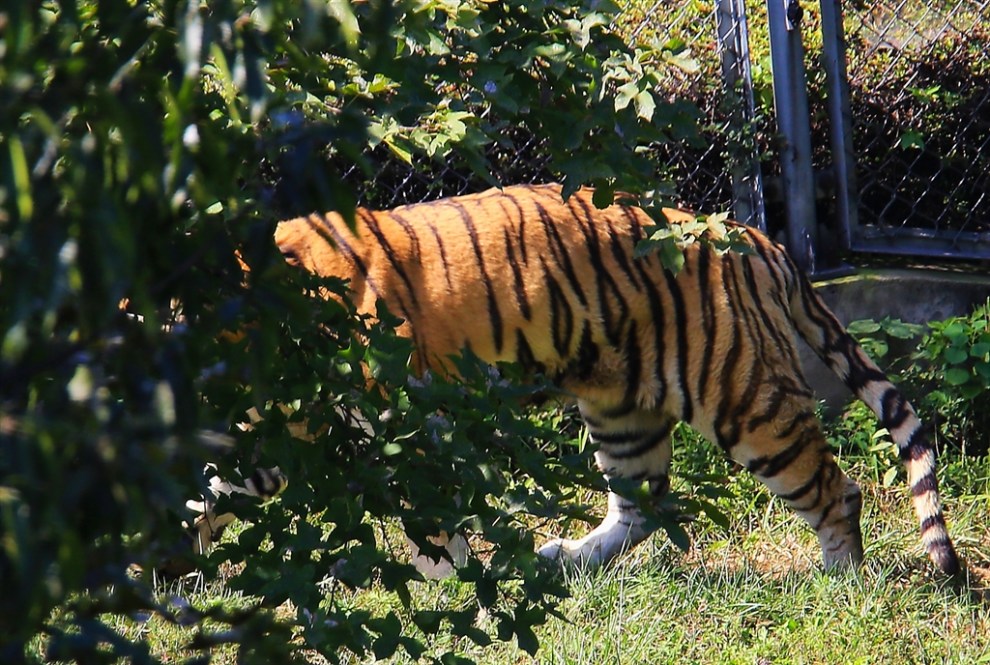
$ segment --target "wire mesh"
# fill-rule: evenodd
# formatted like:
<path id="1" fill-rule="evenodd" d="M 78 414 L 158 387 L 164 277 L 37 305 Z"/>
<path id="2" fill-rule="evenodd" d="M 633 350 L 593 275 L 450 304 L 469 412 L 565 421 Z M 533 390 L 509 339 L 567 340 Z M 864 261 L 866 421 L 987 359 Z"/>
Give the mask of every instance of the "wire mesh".
<path id="1" fill-rule="evenodd" d="M 695 103 L 700 111 L 701 136 L 698 141 L 667 144 L 654 150 L 661 173 L 672 179 L 679 206 L 709 213 L 733 210 L 735 201 L 732 177 L 757 181 L 753 174 L 756 146 L 752 129 L 754 115 L 750 90 L 744 89 L 749 81 L 749 56 L 744 43 L 720 43 L 714 5 L 688 0 L 659 0 L 646 7 L 634 2 L 629 2 L 615 24 L 632 40 L 652 41 L 673 48 L 687 47 L 697 66 L 691 70 L 672 67 L 665 72 L 658 93 L 671 100 L 686 99 Z M 719 19 L 726 22 L 722 34 L 739 34 L 738 16 L 723 11 Z M 737 85 L 727 92 L 723 82 L 724 78 L 737 81 Z M 724 59 L 726 49 L 733 51 L 728 59 Z"/>
<path id="2" fill-rule="evenodd" d="M 990 256 L 990 47 L 990 0 L 879 0 L 844 6 L 847 55 L 859 201 L 859 225 L 851 231 L 854 249 L 878 249 L 869 242 L 882 237 L 885 252 L 928 253 L 923 241 L 941 238 L 938 254 Z M 756 108 L 745 103 L 750 92 L 739 86 L 727 92 L 723 83 L 723 48 L 740 48 L 720 45 L 714 12 L 720 0 L 629 0 L 616 20 L 614 28 L 631 40 L 659 43 L 674 49 L 687 46 L 698 67 L 690 71 L 671 66 L 655 96 L 694 102 L 700 110 L 701 140 L 669 144 L 654 147 L 658 178 L 673 182 L 677 204 L 704 212 L 733 210 L 733 174 L 759 174 L 754 165 L 758 160 L 767 179 L 767 214 L 772 234 L 784 224 L 772 105 L 765 7 L 762 3 L 748 3 Z M 371 170 L 350 167 L 346 173 L 364 205 L 386 207 L 484 189 L 491 185 L 453 157 L 445 163 L 410 166 L 383 149 L 366 156 Z M 831 166 L 823 72 L 819 64 L 821 36 L 814 4 L 805 2 L 804 28 L 810 91 L 819 223 L 824 225 L 826 243 L 836 244 Z M 491 145 L 488 155 L 495 179 L 505 184 L 555 181 L 539 141 L 518 127 L 507 140 Z M 745 53 L 733 58 L 737 80 L 749 81 L 742 71 Z"/>
<path id="3" fill-rule="evenodd" d="M 686 99 L 696 102 L 701 112 L 702 133 L 698 141 L 654 146 L 658 178 L 672 182 L 677 193 L 675 204 L 707 212 L 731 210 L 733 201 L 731 165 L 743 162 L 751 168 L 753 147 L 742 127 L 746 121 L 744 104 L 739 103 L 741 91 L 728 100 L 723 90 L 720 55 L 714 13 L 711 6 L 692 0 L 664 0 L 652 6 L 629 3 L 615 23 L 615 29 L 632 40 L 654 40 L 673 48 L 687 44 L 698 67 L 694 72 L 671 66 L 657 95 L 671 100 Z M 444 163 L 417 162 L 411 165 L 398 159 L 387 149 L 382 148 L 365 155 L 367 163 L 364 168 L 351 164 L 342 168 L 344 179 L 353 184 L 361 205 L 383 208 L 481 190 L 491 186 L 490 182 L 475 174 L 454 155 Z M 524 128 L 516 128 L 504 140 L 489 146 L 487 154 L 494 178 L 504 184 L 544 182 L 554 181 L 558 177 L 549 168 L 539 140 L 527 134 Z"/>
<path id="4" fill-rule="evenodd" d="M 847 13 L 845 25 L 848 48 L 848 64 L 860 193 L 860 236 L 901 236 L 905 252 L 917 249 L 916 238 L 927 237 L 968 239 L 970 247 L 956 246 L 955 250 L 972 253 L 973 234 L 990 234 L 990 13 L 990 3 L 985 0 L 879 0 Z M 990 244 L 982 250 L 990 257 Z"/>
<path id="5" fill-rule="evenodd" d="M 456 154 L 448 156 L 444 163 L 422 162 L 406 163 L 383 147 L 365 156 L 372 174 L 370 178 L 366 169 L 353 164 L 348 165 L 343 172 L 343 180 L 354 183 L 359 205 L 380 209 L 484 190 L 492 186 L 491 182 L 473 172 Z M 541 183 L 553 181 L 554 177 L 547 167 L 547 159 L 542 150 L 541 142 L 521 128 L 516 128 L 486 149 L 486 156 L 495 180 L 502 184 Z"/>

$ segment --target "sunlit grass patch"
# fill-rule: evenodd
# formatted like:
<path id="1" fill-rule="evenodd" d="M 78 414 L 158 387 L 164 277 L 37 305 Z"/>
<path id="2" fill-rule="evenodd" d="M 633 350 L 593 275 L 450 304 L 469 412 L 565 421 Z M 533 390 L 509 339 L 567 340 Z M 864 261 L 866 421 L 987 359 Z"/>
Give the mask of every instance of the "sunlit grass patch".
<path id="1" fill-rule="evenodd" d="M 428 643 L 427 659 L 452 651 L 481 663 L 493 665 L 532 662 L 560 664 L 601 663 L 990 663 L 990 605 L 984 600 L 990 580 L 990 496 L 987 492 L 989 461 L 978 459 L 954 461 L 942 466 L 950 530 L 971 570 L 958 586 L 939 577 L 924 556 L 907 488 L 901 483 L 863 482 L 866 561 L 861 571 L 822 573 L 820 550 L 814 533 L 746 473 L 731 474 L 727 482 L 735 496 L 718 500 L 730 523 L 727 530 L 702 517 L 686 526 L 693 545 L 684 553 L 659 534 L 601 571 L 564 573 L 571 596 L 559 606 L 564 619 L 553 618 L 536 631 L 542 645 L 533 660 L 512 642 L 480 646 L 447 630 L 428 638 L 410 625 L 410 634 Z M 336 589 L 337 598 L 355 610 L 368 609 L 379 615 L 393 612 L 405 622 L 413 611 L 447 608 L 478 610 L 475 624 L 481 631 L 494 631 L 494 622 L 477 604 L 474 586 L 455 578 L 411 584 L 411 610 L 377 584 L 366 590 Z M 186 658 L 184 648 L 195 636 L 191 630 L 159 619 L 144 620 L 120 619 L 114 626 L 130 637 L 146 635 L 152 652 L 167 662 Z M 260 600 L 229 592 L 225 579 L 236 571 L 222 566 L 218 580 L 159 586 L 161 599 L 185 598 L 198 607 L 215 603 L 247 607 Z M 717 451 L 691 451 L 686 465 L 716 463 Z M 213 663 L 237 663 L 237 652 L 228 647 L 213 651 Z M 390 524 L 380 530 L 392 545 L 402 547 L 401 534 Z M 869 474 L 856 459 L 844 460 L 854 478 Z M 287 603 L 272 610 L 277 616 L 295 616 L 298 609 Z M 340 654 L 344 663 L 373 662 L 373 658 Z M 416 663 L 401 649 L 389 662 Z M 321 664 L 325 659 L 304 650 L 307 661 Z M 568 529 L 576 534 L 589 527 L 575 521 Z"/>

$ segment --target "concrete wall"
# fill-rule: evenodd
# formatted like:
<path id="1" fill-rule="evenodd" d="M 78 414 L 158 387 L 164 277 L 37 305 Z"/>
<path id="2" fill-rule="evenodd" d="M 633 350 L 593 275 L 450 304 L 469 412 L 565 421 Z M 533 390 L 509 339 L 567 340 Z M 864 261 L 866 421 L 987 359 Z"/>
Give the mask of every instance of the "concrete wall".
<path id="1" fill-rule="evenodd" d="M 990 274 L 980 274 L 916 269 L 918 270 L 879 270 L 861 271 L 855 275 L 816 283 L 816 289 L 843 324 L 862 319 L 880 320 L 889 317 L 912 323 L 923 323 L 969 313 L 975 305 L 985 303 L 990 295 Z M 829 410 L 841 408 L 851 397 L 849 391 L 802 341 L 802 361 L 809 381 Z M 896 383 L 898 377 L 892 376 L 892 380 Z"/>

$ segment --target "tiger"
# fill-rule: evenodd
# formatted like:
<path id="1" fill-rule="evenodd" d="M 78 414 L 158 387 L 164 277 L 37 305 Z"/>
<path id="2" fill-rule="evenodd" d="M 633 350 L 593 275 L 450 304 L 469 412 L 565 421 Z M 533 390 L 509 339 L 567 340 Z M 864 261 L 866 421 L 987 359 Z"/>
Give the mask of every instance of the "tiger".
<path id="1" fill-rule="evenodd" d="M 595 461 L 607 479 L 623 478 L 646 487 L 657 502 L 669 491 L 673 427 L 682 421 L 713 442 L 809 524 L 817 534 L 825 569 L 857 567 L 863 561 L 861 489 L 839 467 L 824 436 L 812 391 L 800 366 L 796 336 L 800 336 L 874 413 L 895 442 L 906 471 L 924 548 L 935 566 L 950 577 L 960 571 L 959 559 L 947 530 L 936 479 L 935 452 L 913 407 L 840 324 L 784 249 L 755 228 L 728 222 L 746 248 L 722 252 L 704 241 L 683 247 L 683 266 L 676 274 L 663 266 L 658 255 L 636 256 L 635 249 L 657 222 L 642 209 L 618 197 L 606 208 L 595 207 L 593 188 L 582 188 L 565 198 L 560 184 L 512 186 L 379 211 L 357 208 L 352 226 L 339 213 L 313 214 L 277 223 L 273 242 L 289 264 L 324 277 L 344 278 L 358 312 L 374 316 L 380 301 L 402 320 L 396 331 L 412 340 L 414 370 L 454 373 L 449 359 L 468 349 L 486 363 L 511 362 L 546 377 L 574 400 L 595 449 Z M 605 519 L 582 538 L 550 540 L 537 551 L 545 558 L 591 566 L 604 565 L 650 536 L 647 518 L 632 500 L 609 489 Z M 664 208 L 667 225 L 696 222 L 695 213 Z"/>

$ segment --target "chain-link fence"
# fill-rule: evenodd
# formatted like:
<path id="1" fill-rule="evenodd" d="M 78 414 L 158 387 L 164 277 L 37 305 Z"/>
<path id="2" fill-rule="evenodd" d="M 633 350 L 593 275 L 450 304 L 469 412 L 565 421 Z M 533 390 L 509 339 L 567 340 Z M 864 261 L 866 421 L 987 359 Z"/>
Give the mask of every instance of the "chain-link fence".
<path id="1" fill-rule="evenodd" d="M 491 187 L 491 183 L 473 172 L 469 166 L 452 154 L 444 165 L 429 163 L 413 166 L 399 159 L 389 149 L 381 148 L 365 156 L 373 175 L 373 187 L 367 186 L 369 178 L 365 170 L 354 164 L 349 164 L 343 174 L 344 180 L 353 183 L 359 205 L 382 209 L 406 204 L 480 191 Z M 485 153 L 494 176 L 501 184 L 542 183 L 554 181 L 553 175 L 547 168 L 548 160 L 542 149 L 541 142 L 520 128 L 516 128 L 513 135 L 503 144 L 493 143 Z"/>
<path id="2" fill-rule="evenodd" d="M 822 65 L 823 39 L 817 5 L 805 1 L 804 36 L 811 110 L 812 156 L 815 174 L 820 253 L 830 253 L 847 240 L 845 249 L 965 258 L 990 258 L 990 0 L 882 0 L 866 4 L 843 3 L 845 36 L 856 181 L 851 229 L 836 229 L 836 181 L 829 131 L 842 131 L 827 119 L 826 79 Z M 750 133 L 744 139 L 758 148 L 767 182 L 766 201 L 771 230 L 782 228 L 784 195 L 769 81 L 766 9 L 763 3 L 748 3 L 752 26 L 749 46 L 756 75 L 738 79 L 754 82 L 757 107 L 742 118 L 725 115 L 726 101 L 718 76 L 714 21 L 698 21 L 698 3 L 672 4 L 659 0 L 640 17 L 627 8 L 626 16 L 640 32 L 644 27 L 689 40 L 702 65 L 695 77 L 671 89 L 698 102 L 707 120 L 708 148 L 700 153 L 689 148 L 671 152 L 673 171 L 684 202 L 700 209 L 723 209 L 732 199 L 728 183 L 731 166 L 724 159 L 740 136 L 739 127 Z M 726 0 L 717 0 L 705 9 L 724 17 Z M 739 109 L 739 98 L 730 92 L 731 104 Z"/>
<path id="3" fill-rule="evenodd" d="M 855 210 L 848 229 L 836 229 L 835 198 L 824 75 L 820 62 L 822 43 L 817 6 L 806 1 L 803 27 L 809 83 L 818 222 L 823 225 L 823 254 L 840 248 L 846 238 L 852 250 L 987 258 L 990 251 L 990 0 L 880 0 L 862 5 L 843 4 L 856 176 Z M 629 0 L 616 21 L 616 29 L 632 40 L 660 42 L 674 48 L 687 45 L 696 68 L 669 68 L 657 96 L 694 101 L 701 111 L 701 140 L 655 147 L 658 175 L 671 179 L 679 205 L 705 212 L 732 210 L 737 217 L 777 231 L 783 227 L 785 190 L 782 184 L 774 116 L 766 5 L 740 0 Z M 352 167 L 346 175 L 354 181 L 363 205 L 386 207 L 484 189 L 491 185 L 454 160 L 442 167 L 411 168 L 384 149 L 368 156 L 375 187 L 367 187 L 368 173 Z M 508 143 L 492 146 L 488 154 L 496 179 L 505 184 L 555 181 L 539 142 L 519 128 Z M 761 171 L 767 179 L 765 201 Z M 746 10 L 751 14 L 747 37 Z"/>
<path id="4" fill-rule="evenodd" d="M 847 12 L 845 23 L 859 194 L 859 223 L 851 230 L 854 249 L 990 257 L 990 3 L 985 0 L 880 0 Z"/>
<path id="5" fill-rule="evenodd" d="M 670 99 L 689 99 L 697 105 L 701 113 L 699 140 L 691 143 L 671 144 L 657 148 L 658 170 L 672 179 L 678 205 L 703 212 L 733 211 L 738 219 L 765 227 L 761 179 L 757 158 L 758 151 L 766 149 L 765 134 L 755 131 L 756 106 L 753 94 L 751 63 L 745 8 L 743 0 L 715 0 L 714 6 L 692 0 L 655 0 L 650 6 L 630 1 L 617 21 L 617 27 L 632 40 L 653 41 L 676 48 L 686 46 L 696 67 L 688 69 L 673 67 L 666 72 L 661 94 Z"/>
<path id="6" fill-rule="evenodd" d="M 740 216 L 762 223 L 762 197 L 754 193 L 759 190 L 758 170 L 752 167 L 756 155 L 750 133 L 743 126 L 752 119 L 754 104 L 741 85 L 727 102 L 722 81 L 722 51 L 741 47 L 737 43 L 720 47 L 715 13 L 697 0 L 661 0 L 653 5 L 630 3 L 616 21 L 615 29 L 632 39 L 656 40 L 675 49 L 686 44 L 697 68 L 668 68 L 659 96 L 672 100 L 687 99 L 696 103 L 701 111 L 701 134 L 697 140 L 655 147 L 659 175 L 672 181 L 678 205 L 708 212 L 733 210 L 733 178 L 736 182 L 736 200 L 745 195 L 747 209 Z M 362 206 L 387 207 L 485 189 L 491 184 L 473 173 L 465 164 L 459 164 L 455 158 L 441 168 L 429 163 L 415 168 L 395 158 L 387 149 L 381 149 L 366 156 L 371 168 L 374 186 L 369 188 L 367 171 L 352 165 L 345 170 L 344 177 L 355 184 Z M 493 143 L 487 153 L 495 178 L 503 184 L 554 181 L 558 177 L 549 170 L 540 142 L 519 128 L 511 138 L 512 149 Z M 749 58 L 741 53 L 732 59 L 729 75 L 740 81 L 748 75 Z M 740 33 L 739 17 L 727 14 L 722 19 L 727 40 Z"/>

